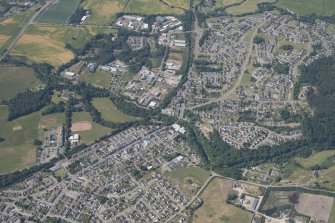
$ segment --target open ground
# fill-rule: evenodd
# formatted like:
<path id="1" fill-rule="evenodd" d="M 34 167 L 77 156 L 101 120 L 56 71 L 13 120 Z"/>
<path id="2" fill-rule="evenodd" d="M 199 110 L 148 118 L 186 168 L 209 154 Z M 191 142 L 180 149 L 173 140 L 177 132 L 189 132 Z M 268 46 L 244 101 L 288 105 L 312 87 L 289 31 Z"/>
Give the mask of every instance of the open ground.
<path id="1" fill-rule="evenodd" d="M 173 8 L 162 2 L 158 0 L 130 0 L 126 8 L 125 12 L 129 13 L 133 13 L 152 14 L 181 14 L 185 11 L 184 10 L 177 8 Z"/>
<path id="2" fill-rule="evenodd" d="M 270 2 L 274 3 L 276 1 L 274 0 L 246 0 L 246 1 L 242 3 L 243 4 L 237 6 L 233 6 L 227 9 L 227 12 L 230 14 L 235 15 L 239 15 L 248 13 L 252 13 L 256 11 L 258 8 L 258 4 L 265 2 Z"/>
<path id="3" fill-rule="evenodd" d="M 201 194 L 200 198 L 204 201 L 200 208 L 196 210 L 193 216 L 193 223 L 204 223 L 202 222 L 210 223 L 215 223 L 219 222 L 226 223 L 247 223 L 252 221 L 253 215 L 252 213 L 243 210 L 232 205 L 226 203 L 225 200 L 227 198 L 228 194 L 233 192 L 233 181 L 227 180 L 225 179 L 215 178 L 208 186 L 205 191 Z"/>
<path id="4" fill-rule="evenodd" d="M 277 4 L 277 5 L 281 7 L 286 8 L 292 12 L 294 12 L 300 15 L 308 15 L 313 13 L 322 16 L 330 16 L 334 14 L 335 12 L 335 1 L 331 0 L 283 0 L 279 0 Z"/>

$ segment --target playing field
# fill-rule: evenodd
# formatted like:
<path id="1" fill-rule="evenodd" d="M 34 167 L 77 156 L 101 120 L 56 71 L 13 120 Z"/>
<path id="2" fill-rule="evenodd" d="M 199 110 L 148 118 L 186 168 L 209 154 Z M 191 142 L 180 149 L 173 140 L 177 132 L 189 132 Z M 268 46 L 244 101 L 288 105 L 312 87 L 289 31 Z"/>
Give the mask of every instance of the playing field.
<path id="1" fill-rule="evenodd" d="M 58 24 L 58 23 L 62 24 L 63 23 L 68 23 L 69 19 L 74 12 L 78 5 L 80 1 L 81 0 L 58 0 L 53 4 L 51 5 L 37 18 L 37 22 L 44 23 L 54 23 Z"/>
<path id="2" fill-rule="evenodd" d="M 11 55 L 16 56 L 22 56 L 36 62 L 45 62 L 57 67 L 63 64 L 68 62 L 75 57 L 74 56 L 73 52 L 65 47 L 66 44 L 70 44 L 74 48 L 81 48 L 95 35 L 101 31 L 100 29 L 96 29 L 84 27 L 85 28 L 61 27 L 50 27 L 34 25 L 29 27 L 29 28 L 26 32 L 21 38 L 11 53 Z M 104 32 L 114 32 L 114 30 L 108 29 Z"/>
<path id="3" fill-rule="evenodd" d="M 125 12 L 133 13 L 152 14 L 181 14 L 185 11 L 184 10 L 176 8 L 169 7 L 169 6 L 158 0 L 130 0 L 126 8 Z"/>
<path id="4" fill-rule="evenodd" d="M 202 206 L 194 212 L 193 219 L 193 223 L 219 223 L 217 222 L 226 223 L 250 223 L 254 215 L 251 213 L 243 210 L 232 205 L 226 204 L 225 200 L 232 189 L 232 181 L 225 180 L 223 179 L 215 178 L 209 185 L 204 192 L 200 196 L 203 201 Z"/>
<path id="5" fill-rule="evenodd" d="M 240 5 L 231 7 L 227 9 L 227 12 L 230 14 L 235 15 L 239 15 L 247 13 L 251 13 L 255 12 L 258 8 L 258 6 L 257 5 L 264 2 L 275 2 L 275 0 L 247 0 Z"/>
<path id="6" fill-rule="evenodd" d="M 80 134 L 80 139 L 81 143 L 83 143 L 88 144 L 93 142 L 103 136 L 111 133 L 112 129 L 105 127 L 93 122 L 88 112 L 74 112 L 72 116 L 72 119 L 73 123 L 84 122 L 88 122 L 92 124 L 91 130 L 86 131 L 82 131 L 74 132 L 72 133 L 76 133 Z"/>
<path id="7" fill-rule="evenodd" d="M 33 73 L 32 69 L 25 67 L 4 66 L 0 66 L 0 100 L 8 100 L 16 96 L 18 93 L 23 92 L 30 88 L 35 88 L 42 85 L 42 83 L 37 79 Z"/>
<path id="8" fill-rule="evenodd" d="M 283 0 L 279 0 L 277 4 L 279 6 L 287 9 L 300 15 L 306 15 L 314 13 L 315 14 L 322 16 L 330 16 L 334 14 L 335 12 L 335 1 L 331 0 Z"/>
<path id="9" fill-rule="evenodd" d="M 116 13 L 121 12 L 123 12 L 125 6 L 127 2 L 126 0 L 98 0 L 100 1 L 92 0 L 85 0 L 83 3 L 83 8 L 89 10 L 92 12 L 90 17 L 88 18 L 87 23 L 92 24 L 110 24 L 115 17 Z"/>
<path id="10" fill-rule="evenodd" d="M 125 114 L 118 110 L 116 106 L 112 103 L 112 101 L 107 98 L 95 98 L 92 102 L 93 106 L 101 113 L 103 119 L 117 123 L 133 121 L 137 120 L 138 118 L 131 116 Z"/>

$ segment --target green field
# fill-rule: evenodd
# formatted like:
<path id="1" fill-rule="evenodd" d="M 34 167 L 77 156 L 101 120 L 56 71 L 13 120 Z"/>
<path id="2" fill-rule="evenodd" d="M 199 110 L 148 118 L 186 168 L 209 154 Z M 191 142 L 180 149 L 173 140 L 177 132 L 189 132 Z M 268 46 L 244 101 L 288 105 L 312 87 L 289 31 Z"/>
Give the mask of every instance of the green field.
<path id="1" fill-rule="evenodd" d="M 64 114 L 58 114 L 60 113 L 45 116 L 41 116 L 41 112 L 35 112 L 31 114 L 14 120 L 9 122 L 7 121 L 8 111 L 8 106 L 0 106 L 0 136 L 6 140 L 1 142 L 0 143 L 0 150 L 1 154 L 0 159 L 0 174 L 13 171 L 17 169 L 21 169 L 31 165 L 35 163 L 35 148 L 33 145 L 33 140 L 37 138 L 43 141 L 44 132 L 43 128 L 49 129 L 55 127 L 64 122 L 65 118 Z"/>
<path id="2" fill-rule="evenodd" d="M 301 165 L 305 168 L 310 168 L 316 165 L 320 165 L 327 160 L 327 158 L 331 157 L 335 155 L 335 151 L 333 150 L 327 150 L 329 151 L 324 151 L 313 154 L 312 156 L 304 159 L 305 158 L 296 158 L 296 159 L 300 164 Z"/>
<path id="3" fill-rule="evenodd" d="M 25 67 L 18 67 L 0 66 L 0 100 L 8 100 L 16 96 L 18 93 L 23 92 L 30 88 L 35 88 L 42 85 L 42 84 L 35 76 L 32 70 L 32 69 Z"/>
<path id="4" fill-rule="evenodd" d="M 246 0 L 246 1 L 241 4 L 241 5 L 230 7 L 226 10 L 229 14 L 235 15 L 239 15 L 247 13 L 251 13 L 255 12 L 258 8 L 258 4 L 265 2 L 275 2 L 275 0 Z"/>
<path id="5" fill-rule="evenodd" d="M 215 178 L 208 186 L 204 192 L 199 196 L 204 201 L 200 208 L 195 211 L 193 217 L 193 223 L 219 223 L 217 222 L 226 223 L 250 223 L 254 215 L 251 213 L 243 210 L 232 205 L 226 203 L 225 200 L 231 191 L 232 186 L 232 182 L 224 179 Z"/>
<path id="6" fill-rule="evenodd" d="M 277 4 L 279 6 L 287 9 L 300 15 L 308 15 L 313 13 L 317 15 L 324 16 L 330 16 L 334 14 L 335 12 L 335 1 L 331 0 L 279 0 Z"/>
<path id="7" fill-rule="evenodd" d="M 116 106 L 107 98 L 97 98 L 92 101 L 93 106 L 101 113 L 103 119 L 117 123 L 133 121 L 137 120 L 138 118 L 131 116 L 125 114 L 118 110 Z"/>
<path id="8" fill-rule="evenodd" d="M 111 133 L 112 129 L 105 127 L 93 122 L 91 117 L 89 113 L 87 112 L 74 112 L 72 116 L 72 121 L 74 122 L 78 122 L 87 121 L 92 123 L 92 129 L 88 131 L 74 132 L 75 133 L 79 133 L 80 135 L 80 139 L 81 143 L 88 144 L 93 142 L 103 136 Z"/>
<path id="9" fill-rule="evenodd" d="M 125 12 L 129 13 L 133 13 L 152 14 L 181 14 L 185 11 L 183 10 L 178 8 L 174 8 L 170 7 L 162 2 L 158 0 L 130 0 L 126 8 Z"/>
<path id="10" fill-rule="evenodd" d="M 93 85 L 97 85 L 103 87 L 107 87 L 111 81 L 112 77 L 112 74 L 108 72 L 101 70 L 97 69 L 95 73 L 88 72 L 84 72 L 80 74 L 79 80 L 84 82 L 89 83 Z"/>
<path id="11" fill-rule="evenodd" d="M 88 9 L 86 10 L 91 10 L 91 16 L 88 18 L 87 23 L 92 24 L 110 24 L 115 17 L 117 12 L 123 12 L 125 5 L 128 2 L 125 0 L 98 0 L 100 1 L 92 0 L 85 0 L 83 3 L 83 8 Z"/>
<path id="12" fill-rule="evenodd" d="M 69 19 L 77 7 L 77 4 L 78 6 L 80 0 L 58 0 L 53 4 L 48 7 L 37 19 L 38 22 L 43 23 L 60 23 L 60 24 L 69 22 Z"/>

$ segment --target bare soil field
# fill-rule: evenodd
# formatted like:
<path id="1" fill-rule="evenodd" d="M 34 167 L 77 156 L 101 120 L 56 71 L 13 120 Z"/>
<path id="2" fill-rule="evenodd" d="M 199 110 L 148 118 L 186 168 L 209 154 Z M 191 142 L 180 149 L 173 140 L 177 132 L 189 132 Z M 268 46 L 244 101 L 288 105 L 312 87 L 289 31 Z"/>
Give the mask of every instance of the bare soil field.
<path id="1" fill-rule="evenodd" d="M 92 123 L 87 121 L 84 121 L 80 122 L 76 122 L 72 123 L 71 131 L 73 132 L 77 132 L 88 131 L 92 129 Z"/>
<path id="2" fill-rule="evenodd" d="M 319 223 L 324 222 L 328 222 L 332 207 L 334 199 L 335 198 L 331 197 L 326 196 L 303 193 L 301 194 L 300 195 L 299 202 L 295 207 L 296 210 L 300 213 L 315 218 L 316 222 Z"/>

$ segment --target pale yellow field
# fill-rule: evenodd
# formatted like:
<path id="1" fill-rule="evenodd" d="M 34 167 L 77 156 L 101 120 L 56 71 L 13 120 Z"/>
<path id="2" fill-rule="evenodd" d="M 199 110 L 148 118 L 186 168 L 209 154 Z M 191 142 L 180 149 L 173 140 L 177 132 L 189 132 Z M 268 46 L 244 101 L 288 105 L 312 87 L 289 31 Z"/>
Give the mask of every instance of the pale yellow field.
<path id="1" fill-rule="evenodd" d="M 246 13 L 251 13 L 255 12 L 258 8 L 257 5 L 264 2 L 275 2 L 275 0 L 246 0 L 246 1 L 242 3 L 242 4 L 238 6 L 234 6 L 227 9 L 227 12 L 234 15 L 238 15 Z"/>
<path id="2" fill-rule="evenodd" d="M 63 43 L 46 36 L 40 36 L 36 35 L 24 34 L 16 46 L 13 50 L 11 54 L 15 56 L 23 56 L 28 58 L 33 61 L 38 62 L 45 62 L 50 64 L 56 67 L 60 66 L 60 65 L 68 62 L 74 58 L 74 54 L 70 50 L 66 49 Z"/>
<path id="3" fill-rule="evenodd" d="M 92 10 L 92 14 L 90 18 L 88 19 L 88 23 L 95 24 L 109 24 L 118 12 L 122 12 L 124 8 L 127 1 L 121 0 L 98 0 L 100 1 L 92 0 L 86 0 L 84 3 L 83 8 Z"/>

